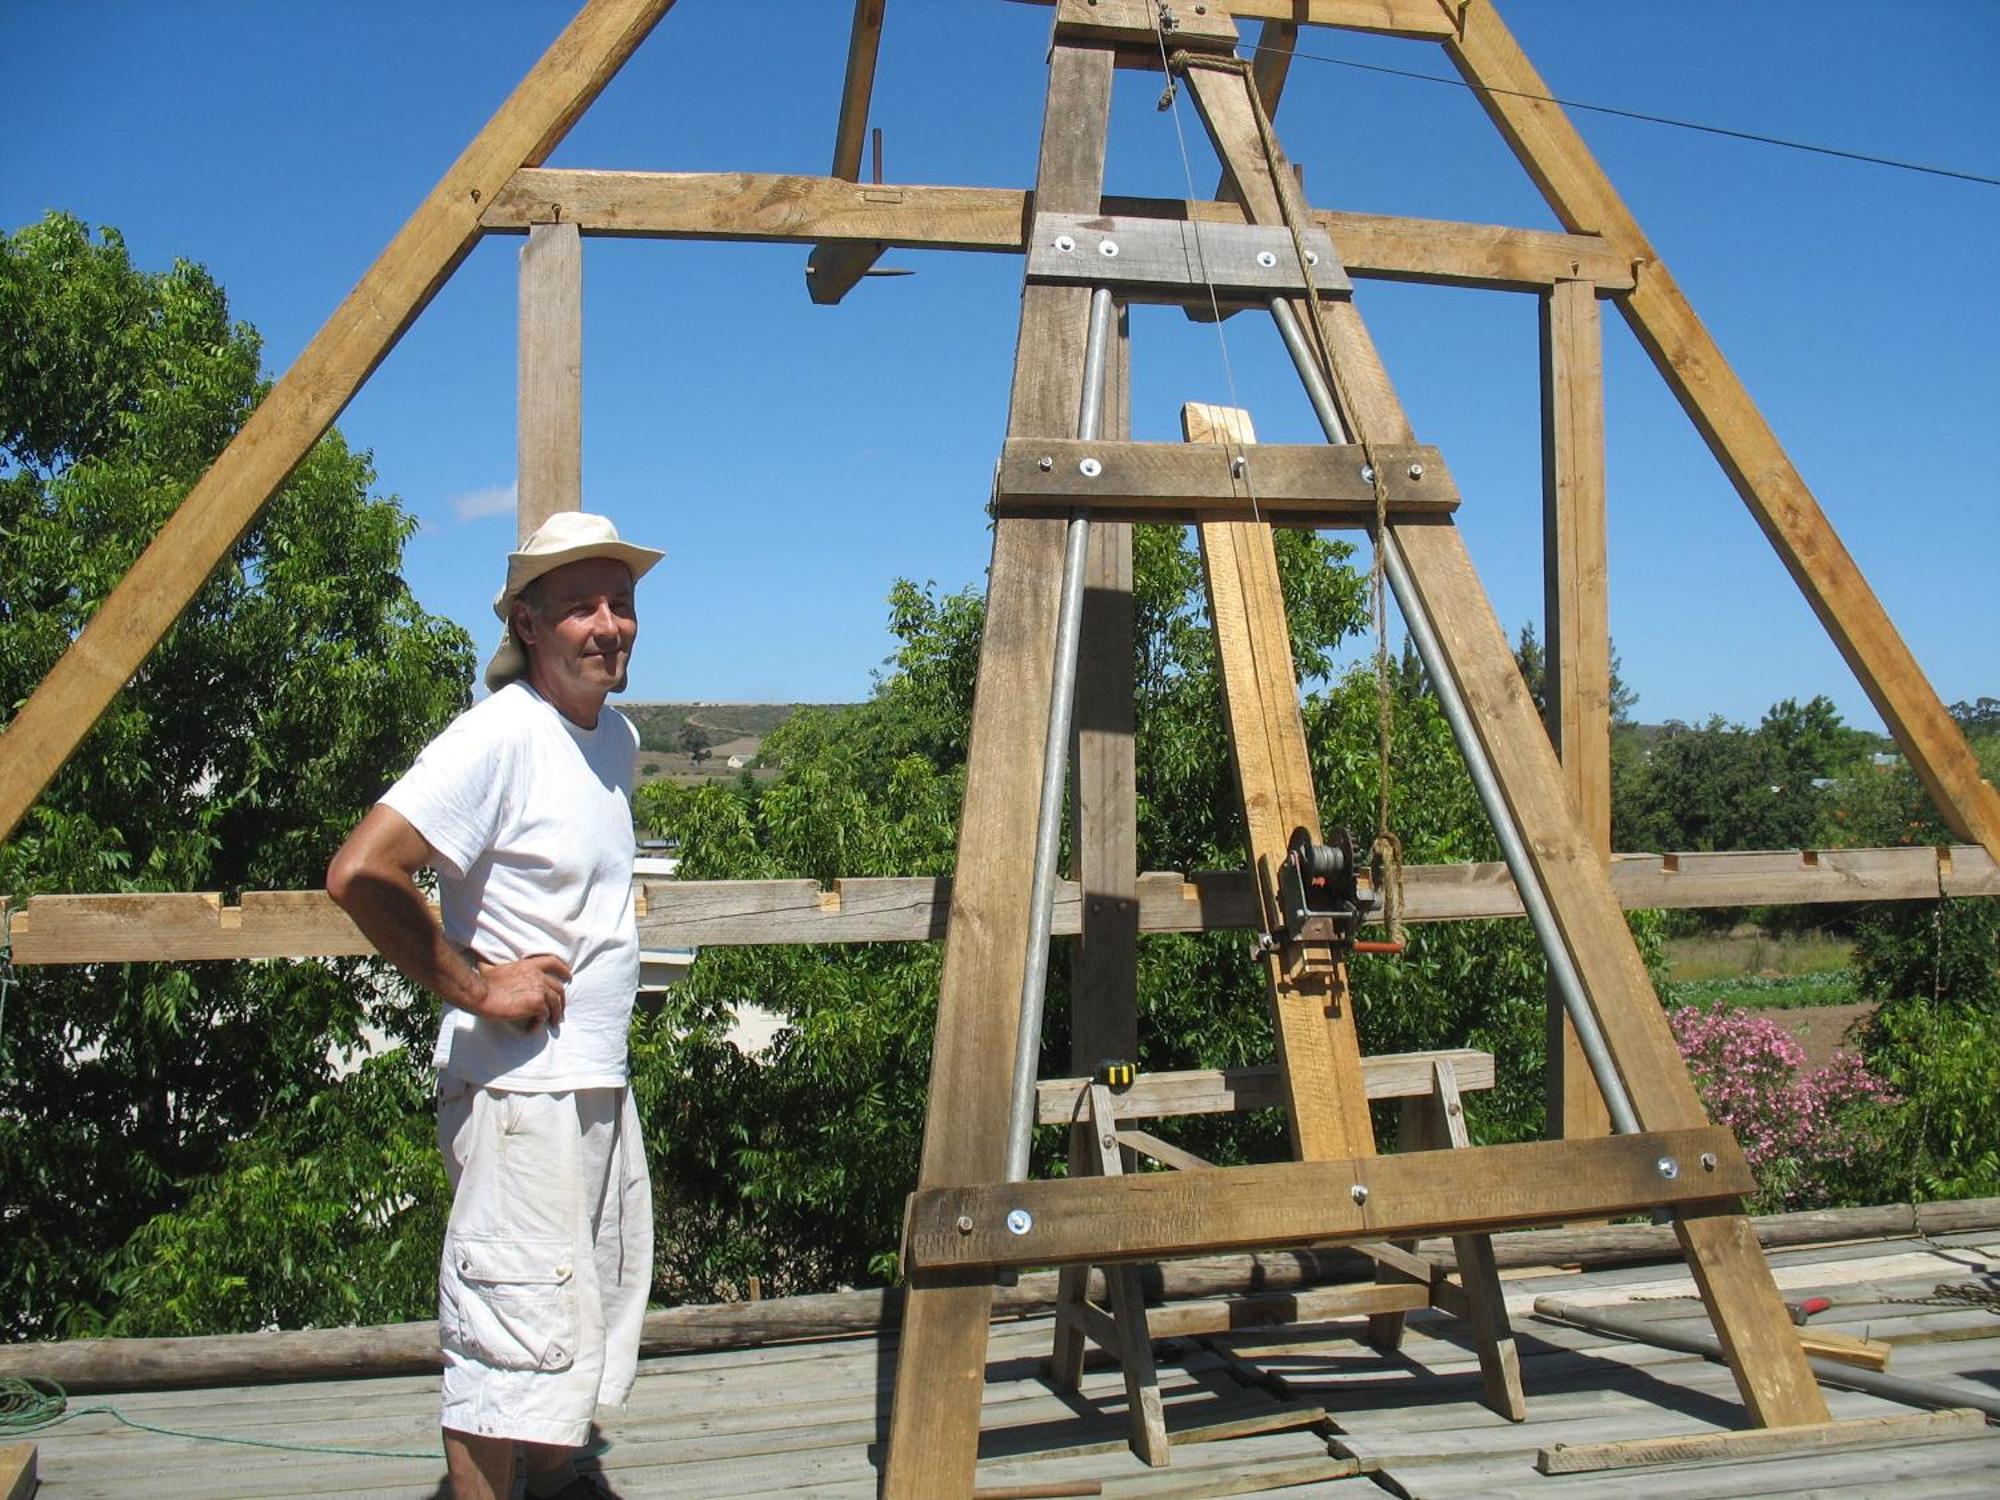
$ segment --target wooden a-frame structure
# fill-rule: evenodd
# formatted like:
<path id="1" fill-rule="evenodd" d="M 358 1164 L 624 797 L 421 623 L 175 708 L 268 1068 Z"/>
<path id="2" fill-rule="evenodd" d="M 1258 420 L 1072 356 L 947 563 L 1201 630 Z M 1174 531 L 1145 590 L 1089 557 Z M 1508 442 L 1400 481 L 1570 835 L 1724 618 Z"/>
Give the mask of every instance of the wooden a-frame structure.
<path id="1" fill-rule="evenodd" d="M 0 738 L 0 836 L 10 832 L 167 627 L 481 234 L 523 231 L 522 529 L 577 500 L 577 275 L 584 232 L 807 240 L 813 300 L 838 301 L 887 245 L 1022 250 L 1027 273 L 944 969 L 923 1158 L 904 1245 L 910 1285 L 886 1478 L 890 1495 L 932 1497 L 970 1491 L 992 1280 L 1014 1265 L 1119 1265 L 1219 1249 L 1457 1234 L 1655 1206 L 1669 1211 L 1752 1418 L 1762 1426 L 1823 1424 L 1828 1416 L 1739 1203 L 1750 1181 L 1732 1139 L 1706 1122 L 1632 943 L 1607 869 L 1601 431 L 1596 302 L 1614 301 L 1699 427 L 1959 837 L 2000 859 L 2000 800 L 1781 449 L 1643 235 L 1487 0 L 1056 0 L 1047 112 L 1035 189 L 856 189 L 883 0 L 858 0 L 832 175 L 826 178 L 548 171 L 539 166 L 672 0 L 591 0 L 452 168 L 230 444 Z M 1120 1173 L 1008 1182 L 1008 1103 L 992 1061 L 1013 1055 L 1038 932 L 1030 908 L 1049 723 L 1069 695 L 1060 660 L 1066 550 L 1088 524 L 1074 747 L 1079 860 L 1078 1056 L 1134 1055 L 1134 952 L 1144 903 L 1134 857 L 1130 683 L 1130 522 L 1193 522 L 1200 528 L 1251 850 L 1250 922 L 1274 930 L 1270 873 L 1292 826 L 1318 827 L 1269 540 L 1271 524 L 1364 524 L 1372 504 L 1388 517 L 1379 540 L 1440 695 L 1460 701 L 1467 761 L 1483 765 L 1521 899 L 1539 920 L 1553 969 L 1567 970 L 1620 1133 L 1591 1129 L 1589 1078 L 1567 1050 L 1557 1065 L 1567 1139 L 1516 1147 L 1375 1154 L 1342 966 L 1281 951 L 1265 957 L 1297 1161 L 1196 1174 Z M 1350 299 L 1347 273 L 1530 288 L 1544 297 L 1555 704 L 1545 733 L 1449 516 L 1456 497 L 1440 456 L 1418 445 Z M 1307 211 L 1269 128 L 1300 24 L 1389 33 L 1443 44 L 1566 227 L 1561 235 Z M 1237 413 L 1190 411 L 1187 446 L 1125 441 L 1120 299 L 1190 302 L 1221 285 L 1228 303 L 1271 311 L 1330 434 L 1324 449 L 1255 448 Z M 1227 169 L 1217 203 L 1164 203 L 1106 197 L 1102 156 L 1114 68 L 1164 65 L 1183 80 Z M 1264 20 L 1254 64 L 1234 65 L 1235 17 Z M 1136 1358 L 1132 1329 L 1101 1330 Z"/>

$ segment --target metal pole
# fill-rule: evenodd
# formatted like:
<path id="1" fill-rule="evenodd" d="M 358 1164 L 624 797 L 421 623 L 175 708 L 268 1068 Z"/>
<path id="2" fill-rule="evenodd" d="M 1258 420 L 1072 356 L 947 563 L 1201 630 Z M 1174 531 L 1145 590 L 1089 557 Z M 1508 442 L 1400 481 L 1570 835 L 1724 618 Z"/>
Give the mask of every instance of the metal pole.
<path id="1" fill-rule="evenodd" d="M 1026 961 L 1020 1000 L 1004 1181 L 1022 1181 L 1027 1176 L 1033 1127 L 1058 848 L 1068 759 L 1090 525 L 1087 511 L 1078 509 L 1068 523 L 1035 850 Z M 1092 292 L 1077 435 L 1085 441 L 1099 436 L 1102 420 L 1106 355 L 1113 314 L 1111 290 L 1100 286 Z"/>
<path id="2" fill-rule="evenodd" d="M 1637 1133 L 1641 1127 L 1543 891 L 1439 645 L 1432 622 L 1415 589 L 1394 534 L 1386 534 L 1378 539 L 1389 584 L 1462 754 L 1477 795 L 1494 828 L 1526 913 L 1542 946 L 1550 970 L 1617 1133 Z M 1316 359 L 1289 304 L 1274 298 L 1270 306 L 1281 336 L 1304 383 L 1308 396 L 1330 443 L 1347 443 L 1348 433 Z"/>
<path id="3" fill-rule="evenodd" d="M 1814 1376 L 1822 1383 L 1852 1389 L 1911 1406 L 1936 1409 L 1972 1408 L 1982 1412 L 1991 1420 L 2000 1421 L 2000 1396 L 1889 1374 L 1809 1355 L 1807 1362 Z M 1723 1362 L 1726 1358 L 1716 1336 L 1693 1330 L 1667 1328 L 1654 1321 L 1597 1308 L 1583 1308 L 1552 1297 L 1540 1297 L 1533 1306 L 1537 1316 Z"/>

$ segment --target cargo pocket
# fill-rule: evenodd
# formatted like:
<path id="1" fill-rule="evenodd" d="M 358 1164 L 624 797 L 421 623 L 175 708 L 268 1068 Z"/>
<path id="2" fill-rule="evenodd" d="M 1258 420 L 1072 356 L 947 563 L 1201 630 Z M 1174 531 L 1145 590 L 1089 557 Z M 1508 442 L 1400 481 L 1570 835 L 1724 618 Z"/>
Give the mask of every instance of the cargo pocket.
<path id="1" fill-rule="evenodd" d="M 556 1239 L 496 1238 L 463 1235 L 446 1237 L 444 1274 L 440 1279 L 440 1334 L 445 1347 L 494 1368 L 551 1371 L 569 1368 L 575 1358 L 578 1321 L 570 1242 Z"/>

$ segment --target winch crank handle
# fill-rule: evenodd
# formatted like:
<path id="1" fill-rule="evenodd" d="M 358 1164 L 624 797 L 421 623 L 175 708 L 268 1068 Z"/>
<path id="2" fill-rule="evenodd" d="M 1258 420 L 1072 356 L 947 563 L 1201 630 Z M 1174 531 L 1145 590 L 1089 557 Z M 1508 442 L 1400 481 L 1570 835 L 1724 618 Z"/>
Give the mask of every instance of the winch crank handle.
<path id="1" fill-rule="evenodd" d="M 1401 956 L 1405 951 L 1405 943 L 1399 942 L 1358 940 L 1351 944 L 1351 951 L 1358 954 Z"/>

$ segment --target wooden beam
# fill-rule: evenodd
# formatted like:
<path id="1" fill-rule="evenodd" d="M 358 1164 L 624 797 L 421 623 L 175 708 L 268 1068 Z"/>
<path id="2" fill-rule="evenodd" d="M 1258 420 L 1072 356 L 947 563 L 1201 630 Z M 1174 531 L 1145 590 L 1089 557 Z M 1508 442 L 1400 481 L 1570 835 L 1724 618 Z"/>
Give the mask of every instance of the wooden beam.
<path id="1" fill-rule="evenodd" d="M 1263 20 L 1253 61 L 1252 80 L 1268 114 L 1274 118 L 1280 103 L 1299 35 L 1298 25 L 1291 20 L 1273 18 Z"/>
<path id="2" fill-rule="evenodd" d="M 1253 521 L 1202 521 L 1197 530 L 1212 624 L 1225 721 L 1248 844 L 1247 857 L 1261 903 L 1261 931 L 1282 931 L 1275 875 L 1294 830 L 1304 826 L 1318 840 L 1320 824 L 1271 528 Z M 1345 966 L 1337 962 L 1294 967 L 1283 954 L 1263 956 L 1294 1155 L 1304 1161 L 1364 1156 L 1376 1149 L 1361 1071 L 1361 1052 Z M 1217 444 L 1240 450 L 1256 441 L 1247 412 L 1190 402 L 1182 410 L 1183 433 L 1190 445 Z"/>
<path id="3" fill-rule="evenodd" d="M 1623 256 L 1643 268 L 1621 310 L 1820 619 L 1954 832 L 2000 858 L 2000 792 L 1983 779 L 1975 756 L 1764 418 L 1588 148 L 1491 5 L 1466 5 L 1461 28 L 1445 38 L 1449 54 L 1566 228 L 1600 235 Z"/>
<path id="4" fill-rule="evenodd" d="M 579 232 L 574 224 L 535 225 L 521 251 L 519 283 L 519 363 L 517 437 L 517 530 L 522 542 L 555 512 L 581 510 L 581 464 L 582 253 Z"/>
<path id="5" fill-rule="evenodd" d="M 859 179 L 886 0 L 855 0 L 831 172 L 833 177 L 854 183 Z M 809 257 L 806 269 L 807 290 L 813 302 L 825 305 L 837 304 L 868 271 L 888 246 L 878 241 L 819 243 Z"/>
<path id="6" fill-rule="evenodd" d="M 1453 7 L 1436 0 L 1225 0 L 1224 7 L 1234 18 L 1289 22 L 1417 38 L 1439 39 L 1454 33 Z M 1055 4 L 1058 0 L 1034 0 L 1034 4 Z"/>
<path id="7" fill-rule="evenodd" d="M 1138 1073 L 1132 1086 L 1112 1095 L 1115 1118 L 1119 1121 L 1285 1107 L 1285 1093 L 1275 1065 L 1253 1065 L 1232 1068 Z M 1462 1090 L 1485 1090 L 1495 1086 L 1494 1056 L 1475 1049 L 1446 1049 L 1442 1051 L 1376 1055 L 1361 1059 L 1365 1091 L 1368 1100 L 1423 1096 L 1433 1091 L 1433 1064 L 1441 1059 L 1452 1064 Z M 1078 1118 L 1079 1102 L 1091 1079 L 1083 1077 L 1042 1080 L 1037 1087 L 1037 1123 L 1062 1125 Z"/>
<path id="8" fill-rule="evenodd" d="M 6 838 L 208 577 L 475 243 L 485 202 L 523 166 L 537 167 L 671 5 L 673 0 L 590 0 L 443 177 L 158 533 L 0 736 L 0 838 Z"/>
<path id="9" fill-rule="evenodd" d="M 1068 514 L 1080 506 L 1100 514 L 1156 521 L 1277 521 L 1280 516 L 1319 526 L 1372 523 L 1375 500 L 1361 448 L 1322 445 L 1182 444 L 1024 438 L 1006 442 L 996 480 L 995 507 L 998 514 Z M 1379 448 L 1386 471 L 1392 512 L 1412 518 L 1450 514 L 1459 503 L 1456 485 L 1437 450 L 1423 444 Z"/>
<path id="10" fill-rule="evenodd" d="M 540 222 L 574 222 L 585 235 L 740 240 L 789 243 L 876 242 L 900 248 L 1022 253 L 1035 206 L 1033 194 L 1019 189 L 857 183 L 831 177 L 735 172 L 689 173 L 535 168 L 521 171 L 491 200 L 481 222 L 488 232 L 519 233 Z M 1314 211 L 1310 217 L 1338 245 L 1343 266 L 1352 276 L 1514 290 L 1541 290 L 1564 278 L 1588 280 L 1604 293 L 1633 287 L 1632 266 L 1597 237 L 1521 228 L 1348 212 Z M 1245 222 L 1241 207 L 1228 203 L 1105 195 L 1096 211 L 1116 215 L 1234 225 Z"/>
<path id="11" fill-rule="evenodd" d="M 1599 1443 L 1555 1444 L 1539 1451 L 1535 1468 L 1545 1475 L 1623 1470 L 1669 1464 L 1755 1460 L 1802 1452 L 1833 1452 L 1900 1442 L 1929 1441 L 1984 1433 L 1986 1414 L 1968 1407 L 1943 1411 L 1908 1413 L 1805 1425 L 1703 1433 Z"/>
<path id="12" fill-rule="evenodd" d="M 1541 300 L 1545 626 L 1544 716 L 1576 814 L 1604 860 L 1611 852 L 1610 690 L 1602 342 L 1594 289 L 1585 282 L 1561 280 Z M 1547 1015 L 1547 1134 L 1553 1138 L 1585 1138 L 1610 1134 L 1610 1117 L 1557 987 L 1549 984 Z"/>
<path id="13" fill-rule="evenodd" d="M 1168 1258 L 1238 1249 L 1405 1238 L 1433 1232 L 1474 1233 L 1560 1220 L 1591 1212 L 1634 1212 L 1662 1205 L 1730 1201 L 1755 1189 L 1754 1180 L 1727 1128 L 1706 1127 L 1581 1142 L 1543 1142 L 1193 1171 L 1132 1174 L 1113 1179 L 1071 1178 L 919 1190 L 911 1202 L 907 1256 L 923 1272 Z M 1672 1179 L 1658 1169 L 1663 1157 L 1682 1166 Z"/>
<path id="14" fill-rule="evenodd" d="M 38 1488 L 37 1451 L 35 1444 L 26 1441 L 0 1446 L 0 1500 L 31 1500 Z"/>
<path id="15" fill-rule="evenodd" d="M 1024 971 L 1036 819 L 1050 704 L 1065 523 L 1059 519 L 1014 519 L 997 522 L 971 726 L 951 914 L 943 960 L 918 1188 L 997 1181 L 1004 1169 L 1009 1088 L 1004 1060 L 1013 1058 Z M 976 1458 L 991 1280 L 912 1275 L 900 1348 L 883 1486 L 886 1500 L 935 1500 L 969 1493 Z M 1023 294 L 1008 430 L 1010 436 L 1074 436 L 1079 422 L 1090 293 L 1079 286 L 1026 285 Z M 1044 208 L 1083 212 L 1101 200 L 1113 67 L 1109 51 L 1057 45 L 1052 55 L 1037 178 Z"/>
<path id="16" fill-rule="evenodd" d="M 127 893 L 37 896 L 14 906 L 15 961 L 18 965 L 362 955 L 373 950 L 323 891 L 244 892 L 239 905 L 226 905 L 218 893 Z M 2000 896 L 2000 867 L 1977 845 L 1922 848 L 1617 856 L 1611 871 L 1613 889 L 1625 909 L 1690 909 L 1721 906 L 1804 904 Z M 841 879 L 829 889 L 809 880 L 686 882 L 644 879 L 637 882 L 642 941 L 655 948 L 943 939 L 952 882 L 935 876 Z M 1255 929 L 1262 919 L 1246 872 L 1144 873 L 1136 882 L 1139 928 L 1146 933 Z M 1406 866 L 1406 920 L 1418 923 L 1520 916 L 1523 910 L 1504 864 Z M 1082 894 L 1074 881 L 1058 885 L 1052 931 L 1060 937 L 1081 932 Z"/>

